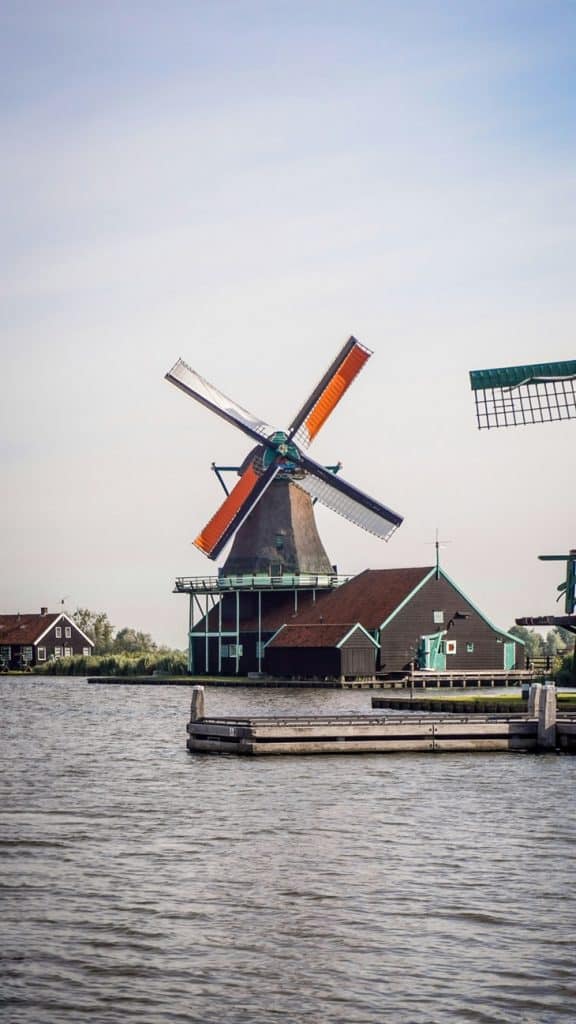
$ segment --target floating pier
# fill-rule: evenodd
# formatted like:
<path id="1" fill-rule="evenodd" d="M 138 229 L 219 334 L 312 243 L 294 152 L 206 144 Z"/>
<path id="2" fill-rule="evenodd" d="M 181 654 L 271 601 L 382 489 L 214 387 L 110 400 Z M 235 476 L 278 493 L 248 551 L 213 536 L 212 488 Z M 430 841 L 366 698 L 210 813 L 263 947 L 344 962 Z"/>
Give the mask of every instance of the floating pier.
<path id="1" fill-rule="evenodd" d="M 409 714 L 405 716 L 345 715 L 217 717 L 206 716 L 204 687 L 193 686 L 187 746 L 191 752 L 226 753 L 246 755 L 354 753 L 472 751 L 508 751 L 529 752 L 559 749 L 576 753 L 576 715 L 557 720 L 555 686 L 532 684 L 527 714 L 451 716 Z"/>

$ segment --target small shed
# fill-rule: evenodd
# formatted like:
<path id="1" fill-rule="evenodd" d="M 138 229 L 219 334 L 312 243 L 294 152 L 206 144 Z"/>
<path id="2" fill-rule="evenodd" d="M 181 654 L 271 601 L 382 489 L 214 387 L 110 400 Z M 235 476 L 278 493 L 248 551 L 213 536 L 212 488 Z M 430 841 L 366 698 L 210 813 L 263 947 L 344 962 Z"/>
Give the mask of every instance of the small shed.
<path id="1" fill-rule="evenodd" d="M 339 679 L 372 678 L 375 674 L 378 643 L 360 623 L 326 623 L 320 622 L 296 625 L 284 623 L 266 645 L 265 662 L 266 668 L 272 675 L 286 678 Z"/>

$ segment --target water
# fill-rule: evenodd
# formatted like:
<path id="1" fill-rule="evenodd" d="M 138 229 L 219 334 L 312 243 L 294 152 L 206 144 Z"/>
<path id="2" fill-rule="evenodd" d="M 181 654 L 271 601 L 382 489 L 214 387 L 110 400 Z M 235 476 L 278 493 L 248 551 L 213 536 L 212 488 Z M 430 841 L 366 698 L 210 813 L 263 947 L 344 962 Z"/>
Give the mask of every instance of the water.
<path id="1" fill-rule="evenodd" d="M 462 1024 L 466 1022 L 541 1024 L 574 1020 L 576 909 L 574 859 L 574 758 L 508 754 L 376 755 L 242 759 L 187 754 L 185 747 L 189 689 L 90 686 L 81 680 L 2 679 L 1 886 L 2 1020 L 11 1024 L 164 1024 L 170 1022 L 328 1024 Z M 370 710 L 370 692 L 224 690 L 208 690 L 208 713 Z"/>

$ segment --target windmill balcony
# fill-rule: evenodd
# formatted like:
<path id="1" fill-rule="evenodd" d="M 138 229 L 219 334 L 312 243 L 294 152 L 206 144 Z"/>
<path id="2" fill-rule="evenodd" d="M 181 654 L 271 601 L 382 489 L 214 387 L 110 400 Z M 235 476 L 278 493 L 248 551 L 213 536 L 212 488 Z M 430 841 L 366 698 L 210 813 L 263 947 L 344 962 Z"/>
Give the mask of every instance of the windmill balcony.
<path id="1" fill-rule="evenodd" d="M 346 582 L 352 578 L 348 575 L 328 574 L 286 574 L 275 576 L 264 574 L 247 574 L 243 575 L 200 577 L 176 577 L 174 588 L 174 593 L 190 593 L 219 594 L 229 591 L 242 590 L 269 591 L 273 590 L 318 589 L 332 589 Z"/>

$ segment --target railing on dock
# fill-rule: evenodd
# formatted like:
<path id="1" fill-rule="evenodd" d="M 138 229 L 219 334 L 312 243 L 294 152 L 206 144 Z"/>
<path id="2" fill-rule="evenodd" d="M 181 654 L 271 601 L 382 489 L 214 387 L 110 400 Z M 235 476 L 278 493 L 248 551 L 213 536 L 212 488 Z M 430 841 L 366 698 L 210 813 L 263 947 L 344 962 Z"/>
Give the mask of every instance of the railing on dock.
<path id="1" fill-rule="evenodd" d="M 567 717 L 557 721 L 556 686 L 536 683 L 531 686 L 527 713 L 500 715 L 428 715 L 421 717 L 416 714 L 402 716 L 348 715 L 216 717 L 205 716 L 204 687 L 193 687 L 190 720 L 188 724 L 188 748 L 191 752 L 234 753 L 241 755 L 359 753 L 418 751 L 434 752 L 451 751 L 544 751 L 559 748 L 571 752 L 576 751 L 576 719 Z"/>

